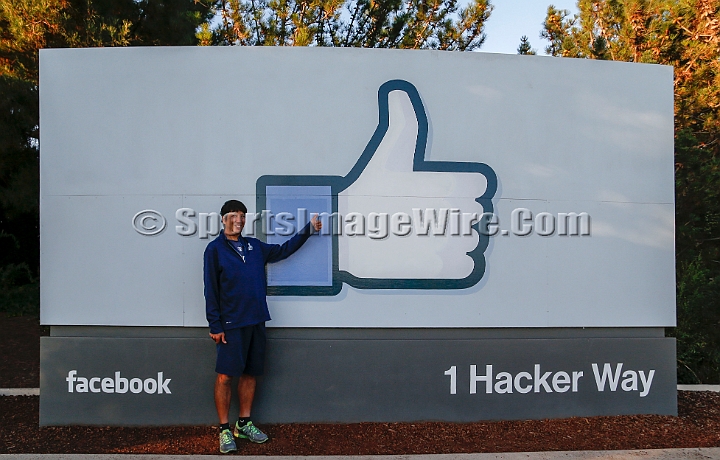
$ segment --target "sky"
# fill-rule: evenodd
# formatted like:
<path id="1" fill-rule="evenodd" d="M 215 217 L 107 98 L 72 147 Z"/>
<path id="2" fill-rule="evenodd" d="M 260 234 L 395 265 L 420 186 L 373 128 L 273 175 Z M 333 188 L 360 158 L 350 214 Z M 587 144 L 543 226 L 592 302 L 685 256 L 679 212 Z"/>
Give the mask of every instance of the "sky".
<path id="1" fill-rule="evenodd" d="M 519 45 L 521 36 L 526 35 L 530 42 L 532 48 L 536 49 L 539 55 L 544 55 L 544 49 L 548 42 L 539 36 L 548 6 L 552 4 L 559 9 L 566 9 L 570 11 L 571 15 L 577 13 L 576 0 L 495 0 L 491 2 L 494 6 L 494 10 L 486 24 L 485 31 L 487 35 L 486 41 L 479 51 L 484 52 L 511 54 L 517 54 L 517 49 Z"/>

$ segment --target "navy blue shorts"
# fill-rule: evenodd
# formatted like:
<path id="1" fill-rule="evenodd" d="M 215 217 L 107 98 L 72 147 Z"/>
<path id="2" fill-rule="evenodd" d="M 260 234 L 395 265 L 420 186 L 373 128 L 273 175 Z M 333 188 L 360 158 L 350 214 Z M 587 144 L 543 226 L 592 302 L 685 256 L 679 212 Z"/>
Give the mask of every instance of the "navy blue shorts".
<path id="1" fill-rule="evenodd" d="M 256 376 L 263 375 L 266 340 L 265 324 L 261 323 L 256 325 L 238 328 L 225 331 L 225 339 L 227 343 L 220 343 L 216 345 L 217 350 L 216 373 L 232 376 L 239 376 L 245 374 Z"/>

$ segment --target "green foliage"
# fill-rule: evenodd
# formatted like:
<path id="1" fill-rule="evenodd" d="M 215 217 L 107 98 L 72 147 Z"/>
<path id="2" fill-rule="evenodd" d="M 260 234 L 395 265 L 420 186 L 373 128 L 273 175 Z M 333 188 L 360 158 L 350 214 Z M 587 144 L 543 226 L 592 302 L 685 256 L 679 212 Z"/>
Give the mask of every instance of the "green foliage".
<path id="1" fill-rule="evenodd" d="M 720 0 L 578 0 L 578 14 L 571 17 L 567 11 L 548 8 L 542 36 L 550 42 L 545 51 L 554 56 L 616 60 L 670 65 L 674 66 L 676 193 L 676 249 L 678 324 L 668 333 L 677 337 L 679 382 L 720 384 L 720 282 L 720 226 Z"/>
<path id="2" fill-rule="evenodd" d="M 0 207 L 4 212 L 5 218 L 13 218 L 25 213 L 37 213 L 39 193 L 38 148 L 39 131 L 38 124 L 39 112 L 37 87 L 31 82 L 18 78 L 0 75 L 0 124 L 3 128 L 0 132 Z"/>
<path id="3" fill-rule="evenodd" d="M 25 262 L 16 263 L 20 249 L 20 241 L 13 235 L 0 232 L 0 311 L 12 315 L 39 314 L 39 279 Z"/>
<path id="4" fill-rule="evenodd" d="M 678 312 L 678 326 L 670 330 L 668 335 L 677 337 L 678 380 L 683 384 L 720 382 L 720 336 L 712 330 L 720 327 L 720 308 L 718 295 L 720 283 L 699 254 L 695 260 L 684 262 L 678 268 L 677 292 L 678 296 L 677 308 Z"/>
<path id="5" fill-rule="evenodd" d="M 195 33 L 198 27 L 210 18 L 211 8 L 198 1 L 190 0 L 0 0 L 0 75 L 22 78 L 37 83 L 38 71 L 38 50 L 42 48 L 146 45 L 193 45 L 197 43 Z"/>
<path id="6" fill-rule="evenodd" d="M 0 312 L 4 312 L 10 316 L 33 315 L 39 315 L 39 280 L 33 276 L 31 269 L 25 264 L 10 264 L 0 268 Z"/>
<path id="7" fill-rule="evenodd" d="M 140 45 L 144 46 L 153 45 L 159 46 L 168 45 L 180 46 L 197 44 L 195 33 L 200 24 L 204 23 L 211 15 L 211 9 L 199 1 L 191 0 L 166 0 L 160 1 L 143 0 L 133 1 L 137 9 L 136 19 L 131 28 L 131 38 L 129 45 Z"/>
<path id="8" fill-rule="evenodd" d="M 677 337 L 678 355 L 678 379 L 684 383 L 711 383 L 720 382 L 720 269 L 720 159 L 698 140 L 687 128 L 676 135 L 676 185 L 677 190 L 676 207 L 677 295 L 678 325 L 669 335 Z"/>
<path id="9" fill-rule="evenodd" d="M 241 45 L 316 46 L 386 48 L 434 49 L 467 51 L 480 47 L 485 39 L 484 26 L 493 8 L 489 0 L 471 0 L 466 7 L 459 6 L 457 0 L 413 0 L 406 2 L 394 0 L 218 0 L 213 5 L 221 21 L 213 28 L 208 25 L 202 26 L 196 36 L 202 44 Z"/>
<path id="10" fill-rule="evenodd" d="M 565 56 L 580 57 L 574 52 L 569 54 L 569 50 L 572 46 L 570 39 L 570 31 L 575 23 L 575 19 L 568 19 L 570 12 L 567 10 L 558 10 L 552 4 L 548 8 L 546 16 L 540 36 L 549 41 L 549 45 L 545 49 L 545 53 L 552 56 Z"/>
<path id="11" fill-rule="evenodd" d="M 531 45 L 527 36 L 522 36 L 521 39 L 520 45 L 519 45 L 517 50 L 517 54 L 522 55 L 536 55 L 536 50 L 532 49 Z"/>
<path id="12" fill-rule="evenodd" d="M 6 76 L 0 76 L 0 139 L 0 278 L 16 280 L 11 285 L 0 280 L 0 310 L 12 312 L 34 310 L 26 305 L 34 298 L 25 296 L 26 289 L 16 285 L 18 280 L 37 284 L 33 277 L 37 272 L 39 256 L 38 235 L 39 185 L 38 156 L 38 89 L 33 83 L 17 78 Z M 23 278 L 17 275 L 18 270 L 30 270 L 29 275 Z M 8 272 L 3 271 L 8 267 Z"/>

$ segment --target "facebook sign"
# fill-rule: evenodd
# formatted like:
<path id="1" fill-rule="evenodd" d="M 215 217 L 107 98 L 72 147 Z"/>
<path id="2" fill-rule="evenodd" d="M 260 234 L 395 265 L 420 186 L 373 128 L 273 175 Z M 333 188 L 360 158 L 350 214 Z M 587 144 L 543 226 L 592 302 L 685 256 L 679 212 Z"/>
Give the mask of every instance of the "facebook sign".
<path id="1" fill-rule="evenodd" d="M 102 424 L 213 423 L 212 385 L 214 343 L 209 339 L 203 292 L 203 251 L 223 229 L 219 209 L 226 200 L 240 199 L 248 208 L 244 235 L 269 243 L 286 242 L 317 215 L 324 225 L 292 257 L 266 267 L 269 312 L 267 369 L 255 405 L 260 421 L 471 420 L 632 413 L 675 413 L 675 343 L 663 330 L 675 326 L 673 71 L 670 67 L 632 63 L 435 51 L 257 47 L 159 47 L 115 49 L 51 49 L 40 51 L 41 123 L 41 322 L 51 327 L 51 336 L 42 339 L 41 424 Z M 222 75 L 233 87 L 207 86 L 208 75 Z"/>

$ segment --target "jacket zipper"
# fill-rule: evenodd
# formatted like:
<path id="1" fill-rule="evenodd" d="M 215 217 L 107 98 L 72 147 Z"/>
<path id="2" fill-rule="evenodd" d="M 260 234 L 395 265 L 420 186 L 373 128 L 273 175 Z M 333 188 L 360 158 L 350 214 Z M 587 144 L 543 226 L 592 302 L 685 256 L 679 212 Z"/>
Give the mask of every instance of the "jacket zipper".
<path id="1" fill-rule="evenodd" d="M 230 246 L 234 253 L 240 257 L 243 263 L 246 263 L 245 258 L 245 256 L 240 253 L 235 246 L 233 246 L 230 242 L 226 240 L 226 243 Z"/>

